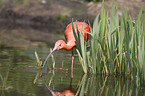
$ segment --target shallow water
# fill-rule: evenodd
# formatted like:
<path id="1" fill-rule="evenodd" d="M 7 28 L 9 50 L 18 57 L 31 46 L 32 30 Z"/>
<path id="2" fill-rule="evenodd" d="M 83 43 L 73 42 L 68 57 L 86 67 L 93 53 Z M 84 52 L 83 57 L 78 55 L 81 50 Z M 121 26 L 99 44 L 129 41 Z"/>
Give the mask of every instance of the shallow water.
<path id="1" fill-rule="evenodd" d="M 36 51 L 43 62 L 49 53 L 49 49 L 53 47 L 55 40 L 52 40 L 52 44 L 48 39 L 48 42 L 44 42 L 40 41 L 40 37 L 35 37 L 35 36 L 30 40 L 31 35 L 28 35 L 31 33 L 35 34 L 32 32 L 35 31 L 38 33 L 41 32 L 44 34 L 48 35 L 47 31 L 37 30 L 33 28 L 28 28 L 25 31 L 25 28 L 12 28 L 12 29 L 8 31 L 3 29 L 2 28 L 0 37 L 3 38 L 7 39 L 8 34 L 13 34 L 10 40 L 15 40 L 15 43 L 14 41 L 10 41 L 6 43 L 3 41 L 9 41 L 0 39 L 0 95 L 3 96 L 52 96 L 51 92 L 47 88 L 45 84 L 46 81 L 48 87 L 49 85 L 51 89 L 54 93 L 58 92 L 62 92 L 65 90 L 70 90 L 81 96 L 136 96 L 145 96 L 145 89 L 144 85 L 141 85 L 141 87 L 136 87 L 135 85 L 129 77 L 119 76 L 121 75 L 113 76 L 107 76 L 98 74 L 94 75 L 84 75 L 80 64 L 78 60 L 77 54 L 75 55 L 74 68 L 74 78 L 71 80 L 70 76 L 71 70 L 70 71 L 71 61 L 71 52 L 69 51 L 61 50 L 54 53 L 55 64 L 55 68 L 53 71 L 52 67 L 53 65 L 52 58 L 49 58 L 45 67 L 43 71 L 42 72 L 43 77 L 44 75 L 44 80 L 40 77 L 39 76 L 39 69 L 38 71 L 36 59 L 34 53 Z M 24 34 L 26 35 L 22 36 L 23 32 L 29 31 L 27 30 L 29 29 L 30 31 L 29 34 Z M 37 76 L 38 73 L 38 79 L 36 79 L 36 83 L 34 84 L 35 77 Z M 19 43 L 21 43 L 21 45 L 26 45 L 24 46 L 19 46 L 18 47 Z M 25 43 L 21 42 L 25 41 Z M 4 81 L 6 81 L 5 85 Z M 58 37 L 56 38 L 59 38 L 59 34 Z M 47 67 L 48 65 L 49 69 Z M 55 34 L 51 35 L 52 36 Z"/>
<path id="2" fill-rule="evenodd" d="M 37 79 L 36 84 L 33 84 L 34 80 L 36 75 L 39 71 L 37 67 L 36 59 L 35 58 L 34 51 L 32 52 L 29 51 L 32 49 L 25 50 L 17 48 L 4 47 L 4 46 L 0 48 L 0 73 L 1 79 L 5 79 L 3 78 L 7 77 L 6 85 L 5 86 L 5 90 L 3 90 L 3 92 L 5 95 L 6 96 L 15 96 L 28 96 L 26 95 L 33 96 L 38 95 L 40 96 L 49 95 L 50 93 L 47 89 L 42 79 L 40 78 Z M 70 81 L 70 62 L 68 61 L 71 61 L 70 56 L 65 56 L 63 55 L 64 53 L 64 51 L 60 51 L 62 52 L 57 52 L 55 58 L 59 58 L 56 61 L 55 69 L 53 71 L 52 68 L 52 64 L 51 59 L 49 60 L 48 61 L 47 65 L 49 66 L 49 70 L 45 67 L 42 73 L 43 74 L 45 78 L 47 83 L 52 79 L 51 88 L 52 86 L 53 90 L 61 90 L 66 88 L 69 87 Z M 74 71 L 74 77 L 72 81 L 72 85 L 74 88 L 75 89 L 77 85 L 78 81 L 82 78 L 83 71 L 82 73 L 81 67 L 77 61 L 75 62 Z M 45 58 L 47 56 L 47 52 L 41 51 L 40 55 L 39 52 L 39 48 L 37 48 L 38 54 L 40 57 L 44 55 Z M 62 55 L 65 57 L 59 57 L 59 55 Z M 0 85 L 2 85 L 2 82 L 0 82 Z M 62 61 L 63 63 L 63 69 L 62 66 Z M 66 53 L 66 55 L 70 55 L 68 54 Z M 1 88 L 2 90 L 2 86 L 0 86 Z"/>

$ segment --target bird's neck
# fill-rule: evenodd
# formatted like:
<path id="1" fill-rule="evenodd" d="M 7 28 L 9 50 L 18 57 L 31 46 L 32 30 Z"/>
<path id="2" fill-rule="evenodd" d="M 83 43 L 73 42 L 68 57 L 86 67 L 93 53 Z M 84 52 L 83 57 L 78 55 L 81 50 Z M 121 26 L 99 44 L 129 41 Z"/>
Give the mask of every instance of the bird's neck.
<path id="1" fill-rule="evenodd" d="M 77 45 L 73 42 L 67 42 L 67 43 L 64 47 L 64 49 L 69 50 L 76 46 Z"/>

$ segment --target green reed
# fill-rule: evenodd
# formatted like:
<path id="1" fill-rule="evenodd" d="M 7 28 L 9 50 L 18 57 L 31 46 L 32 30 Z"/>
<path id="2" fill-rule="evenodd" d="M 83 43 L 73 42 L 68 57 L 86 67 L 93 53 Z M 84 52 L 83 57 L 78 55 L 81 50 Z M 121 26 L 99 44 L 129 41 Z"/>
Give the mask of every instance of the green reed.
<path id="1" fill-rule="evenodd" d="M 35 50 L 35 55 L 37 63 L 37 67 L 40 68 L 42 68 L 42 61 L 40 60 L 38 55 L 36 51 Z"/>
<path id="2" fill-rule="evenodd" d="M 7 81 L 8 76 L 9 72 L 8 71 L 5 77 L 4 78 L 1 74 L 0 78 L 1 76 L 2 86 L 2 90 L 5 90 Z"/>
<path id="3" fill-rule="evenodd" d="M 38 69 L 42 69 L 43 67 L 43 63 L 41 59 L 41 57 L 40 59 L 36 51 L 35 52 L 35 58 L 36 56 L 37 65 Z M 51 55 L 53 64 L 53 68 L 51 69 L 55 69 L 55 59 L 52 53 Z M 50 52 L 52 52 L 52 49 L 50 47 Z M 47 69 L 49 69 L 49 66 L 47 64 Z"/>
<path id="4" fill-rule="evenodd" d="M 117 73 L 129 75 L 133 78 L 133 80 L 138 82 L 139 83 L 144 77 L 145 79 L 145 63 L 144 65 L 145 59 L 145 40 L 144 42 L 145 34 L 145 19 L 143 18 L 144 14 L 142 14 L 143 5 L 137 19 L 136 20 L 132 20 L 132 18 L 128 16 L 127 15 L 127 11 L 125 10 L 120 18 L 118 15 L 118 11 L 114 4 L 114 0 L 113 2 L 111 12 L 111 13 L 110 17 L 106 11 L 105 11 L 103 1 L 102 4 L 102 8 L 100 14 L 97 15 L 94 21 L 93 27 L 91 29 L 90 27 L 90 32 L 91 38 L 89 42 L 90 46 L 90 50 L 88 52 L 86 43 L 84 43 L 83 31 L 82 29 L 82 34 L 78 34 L 80 33 L 78 31 L 76 36 L 74 26 L 72 26 L 76 41 L 77 51 L 79 55 L 79 59 L 82 65 L 84 72 L 85 73 L 89 72 L 95 74 L 97 71 L 97 73 L 110 74 L 119 74 Z"/>

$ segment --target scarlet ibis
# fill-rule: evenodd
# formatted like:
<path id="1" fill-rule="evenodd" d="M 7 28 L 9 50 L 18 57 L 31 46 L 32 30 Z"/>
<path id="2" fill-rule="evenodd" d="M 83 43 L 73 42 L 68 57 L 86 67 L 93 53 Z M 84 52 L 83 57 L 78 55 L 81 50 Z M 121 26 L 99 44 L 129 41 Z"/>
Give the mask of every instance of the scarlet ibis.
<path id="1" fill-rule="evenodd" d="M 75 41 L 76 41 L 74 36 L 72 27 L 72 23 L 68 24 L 64 33 L 65 35 L 66 40 L 67 43 L 64 42 L 66 41 L 61 40 L 59 40 L 56 42 L 52 52 L 48 55 L 43 65 L 43 67 L 44 67 L 47 60 L 52 53 L 56 50 L 64 49 L 67 50 L 71 50 L 72 48 L 72 57 L 71 72 L 71 77 L 73 77 L 73 59 L 74 61 L 73 48 L 76 46 Z M 77 27 L 80 33 L 81 33 L 81 32 L 83 29 L 84 27 L 84 40 L 88 40 L 90 36 L 91 35 L 87 33 L 90 32 L 90 27 L 87 23 L 83 22 L 73 22 L 74 28 L 76 33 Z M 76 25 L 77 23 L 77 26 Z"/>

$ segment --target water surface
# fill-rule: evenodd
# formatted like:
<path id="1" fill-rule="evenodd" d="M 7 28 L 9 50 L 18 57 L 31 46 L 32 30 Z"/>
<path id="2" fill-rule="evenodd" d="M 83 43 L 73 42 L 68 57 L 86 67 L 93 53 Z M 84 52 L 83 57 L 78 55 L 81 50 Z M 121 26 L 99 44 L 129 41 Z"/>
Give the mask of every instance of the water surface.
<path id="1" fill-rule="evenodd" d="M 34 53 L 36 51 L 43 62 L 49 53 L 50 48 L 52 48 L 56 39 L 60 39 L 61 37 L 63 40 L 63 35 L 52 32 L 49 33 L 48 30 L 44 29 L 43 30 L 39 29 L 35 29 L 35 27 L 31 28 L 23 27 L 18 27 L 20 26 L 16 27 L 5 27 L 1 28 L 0 35 L 0 95 L 3 96 L 52 96 L 51 92 L 47 88 L 43 80 L 39 75 L 39 71 L 37 67 L 37 64 L 36 59 Z M 59 50 L 61 51 L 56 51 L 54 54 L 55 64 L 55 68 L 54 70 L 52 69 L 53 65 L 52 58 L 49 58 L 45 67 L 42 73 L 47 84 L 53 91 L 54 92 L 61 92 L 65 90 L 70 90 L 81 96 L 145 96 L 145 88 L 143 84 L 139 87 L 138 87 L 133 83 L 131 78 L 123 76 L 124 75 L 106 76 L 98 73 L 94 75 L 88 74 L 84 75 L 80 64 L 78 60 L 77 54 L 75 54 L 74 67 L 74 77 L 72 80 L 70 77 L 71 69 L 70 71 L 71 61 L 71 51 Z M 34 82 L 35 78 L 38 73 L 38 79 L 37 78 L 35 85 Z M 5 85 L 4 81 L 6 81 Z"/>

